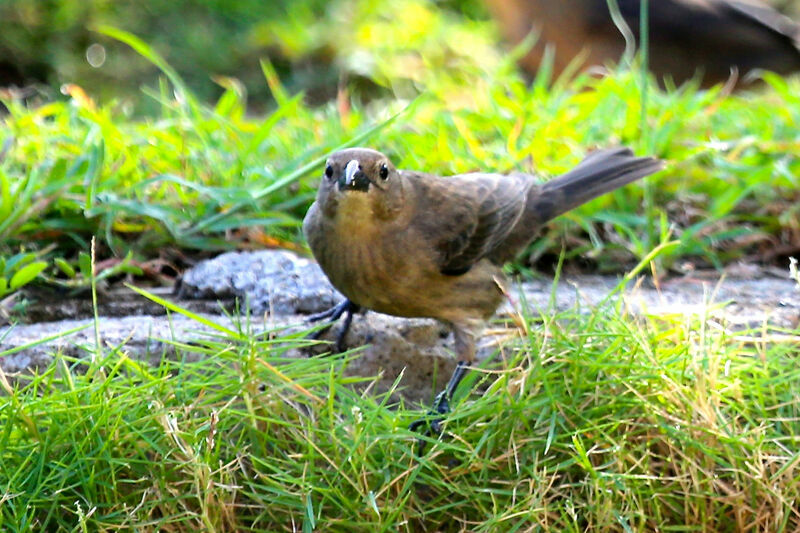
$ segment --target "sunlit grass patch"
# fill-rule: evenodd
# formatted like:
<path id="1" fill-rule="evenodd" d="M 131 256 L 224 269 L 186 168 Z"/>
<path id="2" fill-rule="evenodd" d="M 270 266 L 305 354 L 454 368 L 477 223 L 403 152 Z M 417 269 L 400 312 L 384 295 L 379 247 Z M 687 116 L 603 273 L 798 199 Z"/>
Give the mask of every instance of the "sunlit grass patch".
<path id="1" fill-rule="evenodd" d="M 4 530 L 101 528 L 236 530 L 560 530 L 666 530 L 679 525 L 692 529 L 720 531 L 748 529 L 792 532 L 800 523 L 794 502 L 798 499 L 800 408 L 795 336 L 759 342 L 759 332 L 728 333 L 704 316 L 631 317 L 610 304 L 585 313 L 579 309 L 521 317 L 517 338 L 504 341 L 494 365 L 473 372 L 480 394 L 460 389 L 441 438 L 432 440 L 420 457 L 417 436 L 406 429 L 427 407 L 390 401 L 393 391 L 403 389 L 402 378 L 388 393 L 376 393 L 368 378 L 345 377 L 347 358 L 289 359 L 284 351 L 302 340 L 250 334 L 246 328 L 190 345 L 177 344 L 176 356 L 151 367 L 127 358 L 124 346 L 80 361 L 61 357 L 35 377 L 18 381 L 0 397 L 0 524 Z"/>
<path id="2" fill-rule="evenodd" d="M 622 70 L 600 79 L 583 76 L 550 84 L 544 74 L 530 85 L 518 73 L 511 58 L 494 45 L 486 24 L 457 18 L 418 2 L 434 30 L 410 43 L 392 41 L 379 27 L 401 21 L 365 4 L 353 24 L 372 24 L 368 33 L 351 42 L 353 59 L 363 50 L 381 51 L 380 69 L 368 71 L 386 87 L 387 93 L 364 98 L 343 83 L 338 100 L 318 107 L 309 106 L 300 94 L 288 94 L 268 62 L 262 66 L 276 104 L 264 117 L 248 115 L 245 93 L 235 80 L 219 80 L 227 89 L 216 103 L 200 103 L 156 51 L 133 36 L 108 28 L 102 30 L 128 43 L 162 69 L 166 77 L 160 86 L 144 89 L 159 105 L 159 113 L 151 118 L 130 118 L 123 105 L 92 101 L 90 88 L 64 87 L 70 98 L 29 109 L 20 101 L 4 101 L 9 109 L 0 136 L 5 151 L 0 166 L 0 257 L 13 258 L 24 250 L 49 263 L 39 280 L 69 278 L 64 263 L 75 271 L 92 235 L 99 237 L 99 260 L 121 258 L 133 251 L 131 266 L 150 276 L 154 259 L 170 274 L 183 267 L 183 255 L 250 247 L 277 246 L 303 248 L 299 223 L 312 199 L 322 162 L 330 151 L 349 144 L 369 145 L 389 154 L 398 166 L 443 174 L 478 170 L 538 172 L 546 179 L 575 165 L 589 149 L 616 144 L 629 144 L 640 154 L 654 154 L 669 161 L 668 170 L 647 179 L 654 202 L 646 203 L 641 185 L 626 187 L 556 221 L 531 251 L 530 259 L 558 252 L 566 240 L 569 258 L 589 258 L 599 269 L 616 269 L 639 259 L 670 234 L 682 244 L 661 259 L 668 268 L 677 259 L 718 266 L 739 258 L 781 259 L 799 243 L 797 198 L 799 83 L 766 74 L 764 86 L 732 95 L 719 88 L 703 92 L 690 85 L 669 92 L 649 85 L 646 130 L 642 131 L 640 75 Z M 472 31 L 481 54 L 455 53 L 454 38 Z M 410 58 L 428 58 L 417 70 L 403 67 Z M 8 283 L 15 272 L 3 273 Z"/>
<path id="3" fill-rule="evenodd" d="M 429 442 L 422 457 L 409 425 L 427 406 L 391 403 L 392 395 L 368 387 L 373 377 L 347 378 L 342 371 L 351 355 L 326 359 L 288 359 L 283 350 L 305 341 L 229 330 L 195 345 L 174 344 L 177 355 L 150 367 L 127 357 L 125 347 L 96 349 L 81 361 L 58 355 L 54 364 L 32 377 L 3 380 L 0 392 L 0 530 L 60 530 L 514 531 L 795 530 L 800 527 L 798 511 L 800 410 L 796 331 L 727 331 L 704 315 L 630 317 L 617 308 L 601 307 L 588 314 L 579 310 L 519 317 L 519 337 L 502 343 L 496 366 L 474 371 L 481 393 L 460 391 L 442 439 Z M 165 80 L 144 90 L 159 112 L 148 118 L 133 118 L 125 105 L 93 99 L 92 87 L 66 85 L 64 99 L 33 107 L 8 99 L 0 130 L 0 319 L 8 319 L 16 291 L 33 281 L 84 292 L 93 282 L 88 243 L 97 237 L 97 277 L 151 276 L 162 265 L 173 277 L 186 255 L 269 246 L 304 248 L 299 228 L 328 152 L 349 144 L 369 145 L 388 153 L 399 166 L 443 174 L 478 170 L 540 172 L 545 178 L 567 170 L 592 148 L 622 143 L 669 160 L 668 170 L 649 179 L 655 203 L 645 208 L 639 184 L 616 192 L 555 221 L 523 261 L 566 250 L 566 259 L 615 270 L 642 259 L 671 238 L 678 241 L 659 257 L 666 269 L 679 260 L 719 266 L 741 257 L 772 261 L 798 248 L 800 84 L 766 74 L 763 87 L 732 95 L 688 86 L 668 92 L 649 85 L 646 131 L 642 132 L 640 75 L 622 70 L 600 79 L 524 81 L 486 23 L 460 19 L 426 1 L 359 2 L 353 12 L 332 13 L 350 29 L 337 58 L 352 77 L 342 79 L 338 100 L 316 107 L 286 89 L 268 61 L 260 66 L 276 104 L 262 116 L 248 114 L 246 94 L 236 80 L 217 78 L 226 90 L 216 102 L 200 102 L 150 45 L 109 29 L 163 70 Z M 320 28 L 288 22 L 284 32 L 298 49 Z M 358 75 L 381 89 L 361 91 Z M 406 40 L 391 37 L 407 28 Z"/>

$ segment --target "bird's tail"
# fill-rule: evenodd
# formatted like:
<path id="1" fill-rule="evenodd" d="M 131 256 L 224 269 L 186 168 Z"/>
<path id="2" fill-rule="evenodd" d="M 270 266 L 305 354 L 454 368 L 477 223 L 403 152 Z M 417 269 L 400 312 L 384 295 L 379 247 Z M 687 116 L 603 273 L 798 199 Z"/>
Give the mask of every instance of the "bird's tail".
<path id="1" fill-rule="evenodd" d="M 532 197 L 528 198 L 526 209 L 539 223 L 543 223 L 595 198 L 658 171 L 664 167 L 664 161 L 651 157 L 635 157 L 630 149 L 622 147 L 593 151 L 583 161 L 570 171 L 546 183 L 537 189 L 531 191 Z"/>

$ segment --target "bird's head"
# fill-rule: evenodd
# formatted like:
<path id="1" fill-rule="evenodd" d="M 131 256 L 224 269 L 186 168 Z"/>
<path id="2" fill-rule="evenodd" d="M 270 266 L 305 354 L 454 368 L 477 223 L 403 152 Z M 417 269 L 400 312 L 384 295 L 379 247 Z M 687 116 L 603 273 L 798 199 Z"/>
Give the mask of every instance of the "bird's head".
<path id="1" fill-rule="evenodd" d="M 364 148 L 350 148 L 333 153 L 327 161 L 325 165 L 317 199 L 323 209 L 330 212 L 337 211 L 346 216 L 369 216 L 388 219 L 400 206 L 402 199 L 402 188 L 401 175 L 386 156 L 375 150 Z"/>

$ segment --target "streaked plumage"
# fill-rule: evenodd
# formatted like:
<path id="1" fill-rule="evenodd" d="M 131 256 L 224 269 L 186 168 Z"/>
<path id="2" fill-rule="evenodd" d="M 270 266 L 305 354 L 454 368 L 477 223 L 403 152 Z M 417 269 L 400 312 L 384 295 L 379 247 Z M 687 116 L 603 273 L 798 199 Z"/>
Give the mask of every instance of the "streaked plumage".
<path id="1" fill-rule="evenodd" d="M 596 197 L 662 169 L 662 162 L 652 158 L 636 158 L 625 147 L 592 153 L 572 171 L 543 185 L 533 176 L 524 174 L 507 175 L 475 173 L 444 178 L 412 171 L 397 170 L 383 153 L 356 147 L 331 155 L 316 198 L 304 221 L 304 231 L 311 250 L 333 285 L 357 306 L 396 316 L 436 318 L 453 326 L 457 355 L 461 361 L 473 361 L 476 335 L 501 302 L 502 265 L 522 250 L 536 235 L 541 226 L 549 220 Z"/>

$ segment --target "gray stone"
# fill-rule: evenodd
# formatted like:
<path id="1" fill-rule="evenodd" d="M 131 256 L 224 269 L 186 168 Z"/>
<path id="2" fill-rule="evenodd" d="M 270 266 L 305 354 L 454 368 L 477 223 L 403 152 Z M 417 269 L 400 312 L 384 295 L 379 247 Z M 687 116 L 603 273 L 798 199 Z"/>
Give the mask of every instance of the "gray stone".
<path id="1" fill-rule="evenodd" d="M 208 319 L 236 330 L 239 317 L 230 318 L 222 314 L 218 301 L 230 308 L 234 297 L 250 303 L 252 314 L 250 320 L 253 332 L 289 327 L 289 331 L 308 328 L 307 314 L 327 309 L 342 298 L 330 285 L 316 264 L 285 250 L 248 253 L 229 253 L 199 264 L 185 274 L 177 296 L 170 298 L 162 289 L 160 297 L 175 300 L 179 306 L 205 313 Z M 657 288 L 642 278 L 630 283 L 612 299 L 622 297 L 623 310 L 636 314 L 661 315 L 695 315 L 711 318 L 729 329 L 762 328 L 765 324 L 795 330 L 800 322 L 800 293 L 795 282 L 781 272 L 776 276 L 764 271 L 754 276 L 704 279 L 689 276 L 664 282 Z M 346 348 L 359 350 L 345 374 L 359 376 L 381 376 L 376 390 L 387 390 L 401 374 L 401 393 L 406 399 L 428 401 L 444 383 L 456 364 L 451 353 L 452 337 L 447 328 L 432 319 L 402 319 L 369 312 L 356 317 L 345 341 Z M 172 340 L 187 344 L 201 342 L 211 331 L 205 326 L 176 313 L 163 317 L 164 310 L 132 292 L 121 291 L 104 299 L 99 327 L 104 352 L 118 348 L 132 357 L 157 362 L 160 358 L 177 356 Z M 52 362 L 54 352 L 83 358 L 94 351 L 95 337 L 92 318 L 0 327 L 0 354 L 0 367 L 7 375 L 45 367 Z M 551 316 L 555 312 L 573 308 L 582 312 L 615 312 L 614 307 L 601 305 L 620 283 L 619 278 L 606 276 L 569 276 L 554 287 L 550 280 L 537 280 L 510 286 L 510 300 L 497 313 L 502 317 L 523 311 L 531 315 Z M 478 359 L 485 358 L 516 335 L 513 329 L 489 328 L 478 349 Z M 305 357 L 331 349 L 329 344 L 320 344 L 312 350 L 289 349 L 288 356 Z M 88 327 L 71 335 L 32 346 L 38 341 L 82 325 Z M 45 304 L 55 308 L 60 303 L 70 310 L 86 308 L 86 302 L 62 301 Z M 332 341 L 338 331 L 338 323 L 321 338 Z M 200 353 L 184 347 L 181 357 L 199 357 Z"/>
<path id="2" fill-rule="evenodd" d="M 435 321 L 422 319 L 406 320 L 375 313 L 368 313 L 354 323 L 347 337 L 347 348 L 359 348 L 358 355 L 346 367 L 345 376 L 382 376 L 375 390 L 382 392 L 389 389 L 398 376 L 404 374 L 401 386 L 403 396 L 410 400 L 429 400 L 434 392 L 432 377 L 438 374 L 440 384 L 450 375 L 455 364 L 449 350 L 448 330 Z M 117 348 L 129 357 L 155 364 L 162 358 L 179 356 L 188 360 L 198 359 L 200 351 L 192 351 L 192 344 L 201 345 L 211 334 L 218 335 L 217 330 L 178 314 L 159 316 L 101 317 L 98 322 L 101 350 L 104 355 Z M 24 372 L 40 371 L 48 367 L 58 354 L 72 358 L 87 358 L 98 352 L 93 319 L 81 319 L 23 325 L 0 327 L 0 353 L 9 352 L 0 358 L 0 369 L 13 378 Z M 249 331 L 254 334 L 287 327 L 290 332 L 309 327 L 303 315 L 288 315 L 262 321 L 250 320 Z M 330 343 L 320 343 L 314 350 L 294 348 L 282 353 L 282 357 L 306 357 L 331 351 Z M 223 315 L 201 315 L 213 322 L 238 331 L 236 322 Z M 48 337 L 59 337 L 44 343 L 32 345 Z M 185 345 L 178 354 L 174 343 Z M 84 328 L 66 335 L 60 336 L 77 328 Z M 319 364 L 325 364 L 322 356 Z"/>
<path id="3" fill-rule="evenodd" d="M 254 252 L 230 252 L 200 263 L 183 275 L 178 293 L 180 297 L 226 300 L 238 299 L 249 307 L 250 312 L 256 315 L 266 313 L 281 315 L 296 313 L 314 313 L 330 308 L 343 298 L 330 284 L 322 271 L 316 263 L 291 252 L 279 250 L 267 250 Z"/>

